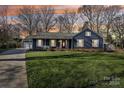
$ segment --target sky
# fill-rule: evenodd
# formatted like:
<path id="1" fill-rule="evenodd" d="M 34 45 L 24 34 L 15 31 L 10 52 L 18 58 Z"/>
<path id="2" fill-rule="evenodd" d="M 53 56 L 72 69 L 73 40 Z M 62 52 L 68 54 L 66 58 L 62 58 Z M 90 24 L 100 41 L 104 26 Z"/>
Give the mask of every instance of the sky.
<path id="1" fill-rule="evenodd" d="M 77 10 L 81 5 L 52 5 L 50 6 L 55 8 L 55 13 L 60 14 L 64 13 L 64 10 L 67 9 L 73 10 Z M 11 16 L 17 16 L 19 11 L 19 9 L 25 7 L 22 5 L 7 5 L 8 7 L 8 12 L 9 10 L 8 15 Z M 31 5 L 35 8 L 41 8 L 45 6 L 46 5 Z M 0 11 L 4 6 L 5 5 L 0 5 Z M 124 5 L 121 5 L 122 8 L 124 8 Z M 124 12 L 124 9 L 123 10 Z"/>
<path id="2" fill-rule="evenodd" d="M 71 9 L 75 10 L 79 9 L 77 8 L 80 7 L 80 5 L 53 5 L 50 7 L 54 7 L 56 11 L 54 11 L 58 14 L 60 14 L 64 12 L 63 10 L 65 9 L 69 9 L 73 10 Z M 18 10 L 21 8 L 23 8 L 23 5 L 8 5 L 8 12 L 9 10 L 8 14 L 9 16 L 13 16 L 18 15 Z M 45 7 L 43 5 L 33 5 L 34 9 L 35 8 Z M 2 7 L 5 7 L 1 5 L 0 4 L 0 9 L 2 9 Z"/>

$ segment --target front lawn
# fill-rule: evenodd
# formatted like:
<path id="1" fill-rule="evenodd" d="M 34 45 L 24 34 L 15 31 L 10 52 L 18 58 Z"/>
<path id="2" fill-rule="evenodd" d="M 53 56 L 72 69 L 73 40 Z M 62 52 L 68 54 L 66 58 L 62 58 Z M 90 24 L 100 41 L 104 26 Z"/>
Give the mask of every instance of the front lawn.
<path id="1" fill-rule="evenodd" d="M 42 52 L 28 52 L 26 55 L 26 57 L 28 62 L 26 62 L 27 69 L 28 81 L 29 87 L 41 87 L 55 88 L 60 87 L 58 88 L 67 87 L 78 87 L 76 88 L 83 87 L 124 87 L 124 53 L 116 53 L 94 52 L 85 52 L 65 51 L 52 51 L 44 52 L 40 51 Z"/>

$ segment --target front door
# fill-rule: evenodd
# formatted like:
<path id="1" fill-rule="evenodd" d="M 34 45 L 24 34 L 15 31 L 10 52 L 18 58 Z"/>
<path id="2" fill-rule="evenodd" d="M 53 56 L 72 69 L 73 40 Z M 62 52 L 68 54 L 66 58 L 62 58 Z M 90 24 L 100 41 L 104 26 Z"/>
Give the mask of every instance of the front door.
<path id="1" fill-rule="evenodd" d="M 60 48 L 66 48 L 67 46 L 67 40 L 57 40 L 57 47 Z"/>
<path id="2" fill-rule="evenodd" d="M 61 48 L 61 40 L 57 40 L 56 43 L 57 41 L 57 48 Z"/>

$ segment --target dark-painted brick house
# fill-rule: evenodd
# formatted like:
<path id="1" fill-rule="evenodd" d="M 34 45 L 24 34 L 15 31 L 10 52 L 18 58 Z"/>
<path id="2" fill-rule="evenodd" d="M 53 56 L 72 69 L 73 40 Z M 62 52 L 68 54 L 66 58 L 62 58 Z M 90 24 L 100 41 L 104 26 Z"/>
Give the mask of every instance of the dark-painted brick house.
<path id="1" fill-rule="evenodd" d="M 98 49 L 102 49 L 103 47 L 103 37 L 95 32 L 89 29 L 85 29 L 80 32 L 78 33 L 68 33 L 52 32 L 45 32 L 37 33 L 37 35 L 28 36 L 24 41 L 24 47 L 30 49 L 35 49 L 47 47 L 48 48 L 61 48 L 59 49 L 64 48 L 70 49 L 79 48 L 85 48 L 89 49 L 93 48 Z"/>

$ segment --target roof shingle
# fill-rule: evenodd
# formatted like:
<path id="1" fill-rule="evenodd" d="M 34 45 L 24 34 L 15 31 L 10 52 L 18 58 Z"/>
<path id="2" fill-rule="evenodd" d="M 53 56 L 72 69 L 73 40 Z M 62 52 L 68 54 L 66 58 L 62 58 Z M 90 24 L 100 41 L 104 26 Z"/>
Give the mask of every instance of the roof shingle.
<path id="1" fill-rule="evenodd" d="M 66 33 L 52 32 L 43 32 L 41 33 L 36 34 L 38 35 L 33 35 L 29 37 L 31 38 L 35 38 L 48 39 L 72 39 L 73 37 L 74 36 L 78 33 Z"/>

